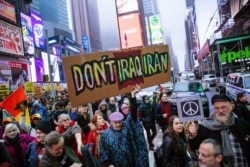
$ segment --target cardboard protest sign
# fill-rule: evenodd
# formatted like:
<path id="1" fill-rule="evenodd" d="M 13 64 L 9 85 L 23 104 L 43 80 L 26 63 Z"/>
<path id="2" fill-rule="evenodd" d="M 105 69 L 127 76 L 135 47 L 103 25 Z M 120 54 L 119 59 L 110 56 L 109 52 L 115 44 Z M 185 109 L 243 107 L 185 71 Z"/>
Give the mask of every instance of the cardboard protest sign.
<path id="1" fill-rule="evenodd" d="M 177 104 L 178 116 L 181 122 L 188 122 L 200 120 L 204 119 L 204 114 L 203 107 L 201 99 L 201 97 L 197 96 L 192 97 L 178 98 L 176 102 L 177 102 Z"/>
<path id="2" fill-rule="evenodd" d="M 105 98 L 130 92 L 135 84 L 139 84 L 143 88 L 163 83 L 171 80 L 170 59 L 168 45 L 163 45 L 161 46 L 155 46 L 143 48 L 132 49 L 117 51 L 101 52 L 83 55 L 63 57 L 63 63 L 71 104 L 73 106 L 84 104 L 98 100 L 101 100 Z"/>

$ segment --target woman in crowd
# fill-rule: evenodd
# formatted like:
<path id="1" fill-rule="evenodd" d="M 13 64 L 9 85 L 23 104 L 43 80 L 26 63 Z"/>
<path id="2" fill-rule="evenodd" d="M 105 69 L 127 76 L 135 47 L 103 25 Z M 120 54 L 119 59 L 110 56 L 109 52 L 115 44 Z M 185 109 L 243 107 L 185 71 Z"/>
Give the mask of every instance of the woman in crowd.
<path id="1" fill-rule="evenodd" d="M 28 147 L 29 143 L 31 143 L 34 139 L 35 138 L 26 134 L 20 134 L 20 131 L 16 124 L 12 123 L 10 123 L 6 125 L 4 133 L 4 139 L 5 145 L 12 158 L 15 167 L 21 167 L 25 166 L 25 153 Z"/>
<path id="2" fill-rule="evenodd" d="M 154 116 L 162 130 L 163 133 L 166 129 L 167 128 L 170 117 L 173 115 L 172 108 L 172 106 L 170 102 L 168 102 L 168 95 L 166 93 L 162 93 L 159 95 L 160 101 L 156 106 L 156 108 L 154 112 Z"/>
<path id="3" fill-rule="evenodd" d="M 108 128 L 109 125 L 108 124 L 106 121 L 104 121 L 103 117 L 101 115 L 95 114 L 97 115 L 94 115 L 92 119 L 92 124 L 97 128 L 95 129 L 90 131 L 88 135 L 88 139 L 87 143 L 93 143 L 93 146 L 92 153 L 95 157 L 99 158 L 100 154 L 99 153 L 99 144 L 101 135 L 104 131 L 104 130 Z"/>
<path id="4" fill-rule="evenodd" d="M 73 121 L 71 121 L 70 116 L 67 114 L 61 114 L 59 117 L 58 122 L 58 126 L 56 127 L 56 131 L 63 135 L 65 137 L 71 139 L 68 141 L 71 141 L 70 146 L 71 144 L 72 148 L 77 156 L 77 157 L 81 159 L 81 154 L 82 140 L 82 136 L 81 129 L 79 125 Z"/>
<path id="5" fill-rule="evenodd" d="M 184 125 L 184 131 L 186 142 L 186 149 L 188 157 L 189 165 L 189 167 L 199 166 L 198 165 L 198 158 L 196 154 L 197 153 L 194 153 L 191 149 L 189 145 L 189 141 L 192 137 L 197 135 L 198 127 L 198 121 L 194 121 L 190 122 L 186 122 Z"/>
<path id="6" fill-rule="evenodd" d="M 170 117 L 168 127 L 165 131 L 163 135 L 162 152 L 162 163 L 163 167 L 184 167 L 187 163 L 187 156 L 184 144 L 183 127 L 182 123 L 180 123 L 179 119 L 176 115 Z"/>

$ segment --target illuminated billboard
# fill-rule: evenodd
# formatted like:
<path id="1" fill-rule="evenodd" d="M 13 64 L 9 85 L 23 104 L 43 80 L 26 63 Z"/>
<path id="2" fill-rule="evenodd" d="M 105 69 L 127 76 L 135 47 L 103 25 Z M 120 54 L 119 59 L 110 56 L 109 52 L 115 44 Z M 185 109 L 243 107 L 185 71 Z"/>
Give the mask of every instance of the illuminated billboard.
<path id="1" fill-rule="evenodd" d="M 1 52 L 5 52 L 7 53 L 19 55 L 23 56 L 24 55 L 23 46 L 22 36 L 21 29 L 18 27 L 12 25 L 0 20 L 0 32 L 1 30 L 0 37 L 0 50 Z"/>
<path id="2" fill-rule="evenodd" d="M 42 80 L 43 75 L 49 75 L 48 54 L 44 52 L 42 52 L 42 58 L 30 58 L 31 64 L 30 69 L 31 67 L 31 74 L 32 82 L 41 82 Z M 60 73 L 58 65 L 58 61 L 60 61 L 60 58 L 52 54 L 50 54 L 51 62 L 51 67 L 52 71 L 51 72 L 54 79 L 54 82 L 59 82 L 60 80 Z"/>
<path id="3" fill-rule="evenodd" d="M 22 13 L 21 14 L 21 20 L 22 28 L 22 32 L 24 43 L 24 53 L 27 54 L 34 55 L 35 51 L 34 46 L 34 42 L 32 30 L 31 18 L 28 16 Z"/>
<path id="4" fill-rule="evenodd" d="M 34 41 L 35 47 L 42 49 L 45 49 L 45 41 L 44 28 L 43 21 L 41 15 L 37 13 L 32 10 L 30 10 L 30 14 L 32 26 L 32 29 Z"/>
<path id="5" fill-rule="evenodd" d="M 118 15 L 130 12 L 137 11 L 138 11 L 138 5 L 137 0 L 116 0 L 117 10 Z"/>
<path id="6" fill-rule="evenodd" d="M 6 18 L 11 20 L 12 21 L 16 23 L 16 17 L 15 6 L 9 3 L 4 0 L 0 0 L 0 16 L 2 16 Z"/>
<path id="7" fill-rule="evenodd" d="M 121 45 L 122 49 L 123 49 L 142 46 L 143 44 L 140 20 L 139 18 L 139 14 L 138 13 L 135 13 L 131 14 L 121 16 L 118 16 L 118 20 L 120 37 Z"/>
<path id="8" fill-rule="evenodd" d="M 160 19 L 159 15 L 154 15 L 149 17 L 149 21 L 151 36 L 152 44 L 159 44 L 163 43 L 162 29 L 161 26 Z"/>

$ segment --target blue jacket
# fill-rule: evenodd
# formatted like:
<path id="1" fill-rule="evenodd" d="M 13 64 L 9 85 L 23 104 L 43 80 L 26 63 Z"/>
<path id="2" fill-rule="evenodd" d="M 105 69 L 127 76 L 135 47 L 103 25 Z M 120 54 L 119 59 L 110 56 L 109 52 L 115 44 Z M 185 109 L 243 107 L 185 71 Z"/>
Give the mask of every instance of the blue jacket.
<path id="1" fill-rule="evenodd" d="M 38 113 L 41 115 L 41 119 L 44 120 L 45 119 L 49 119 L 49 115 L 47 110 L 46 107 L 45 107 L 41 104 L 39 102 L 35 101 L 33 104 L 33 108 L 34 106 L 38 106 L 38 109 L 34 110 L 35 109 L 31 110 L 31 115 Z"/>
<path id="2" fill-rule="evenodd" d="M 37 165 L 37 147 L 39 147 L 35 141 L 34 141 L 30 143 L 27 150 L 25 155 L 27 160 L 26 167 L 36 167 Z"/>

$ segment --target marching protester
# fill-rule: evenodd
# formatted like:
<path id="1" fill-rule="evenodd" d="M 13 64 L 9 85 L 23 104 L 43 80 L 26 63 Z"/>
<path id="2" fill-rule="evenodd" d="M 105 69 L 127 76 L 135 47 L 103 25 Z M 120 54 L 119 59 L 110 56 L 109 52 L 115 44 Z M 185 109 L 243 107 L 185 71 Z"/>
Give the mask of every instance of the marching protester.
<path id="1" fill-rule="evenodd" d="M 21 116 L 20 123 L 19 121 L 20 126 L 25 132 L 31 136 L 35 137 L 36 136 L 36 132 L 35 128 L 41 120 L 41 115 L 38 113 L 32 115 L 31 120 L 31 124 L 27 124 L 25 120 L 26 118 L 25 112 L 23 112 L 23 114 Z"/>
<path id="2" fill-rule="evenodd" d="M 140 90 L 140 86 L 136 85 L 131 93 L 130 103 L 131 111 L 124 121 L 124 115 L 117 111 L 112 113 L 109 118 L 111 123 L 110 127 L 102 133 L 100 144 L 100 160 L 103 166 L 124 167 L 149 167 L 149 161 L 148 152 L 142 126 L 140 122 L 137 118 L 137 104 L 135 96 Z"/>
<path id="3" fill-rule="evenodd" d="M 103 117 L 101 115 L 95 114 L 92 119 L 92 123 L 96 128 L 90 131 L 88 135 L 88 138 L 87 143 L 93 143 L 93 146 L 92 153 L 95 157 L 99 158 L 100 156 L 100 144 L 99 146 L 101 135 L 104 131 L 105 130 L 107 129 L 109 125 L 107 121 L 104 121 Z"/>
<path id="4" fill-rule="evenodd" d="M 198 149 L 198 147 L 203 140 L 209 138 L 215 139 L 217 141 L 222 145 L 223 149 L 223 162 L 231 166 L 249 166 L 250 162 L 250 124 L 245 121 L 235 117 L 232 113 L 231 100 L 227 95 L 217 95 L 217 94 L 212 97 L 211 101 L 213 105 L 214 109 L 214 113 L 208 118 L 202 121 L 199 125 L 197 134 L 190 135 L 189 143 L 192 150 L 194 151 Z"/>
<path id="5" fill-rule="evenodd" d="M 250 124 L 250 111 L 247 106 L 248 104 L 247 99 L 248 101 L 247 94 L 246 96 L 245 92 L 241 92 L 237 94 L 236 107 L 236 108 L 234 112 L 237 116 L 238 118 L 243 119 L 249 122 Z"/>
<path id="6" fill-rule="evenodd" d="M 57 127 L 56 126 L 56 131 L 60 133 L 61 134 L 63 134 L 64 138 L 67 138 L 68 143 L 72 148 L 75 154 L 80 158 L 81 158 L 81 146 L 83 145 L 82 142 L 82 132 L 80 127 L 76 122 L 72 121 L 71 120 L 68 114 L 62 114 L 59 116 L 58 123 L 59 123 Z"/>
<path id="7" fill-rule="evenodd" d="M 10 154 L 13 161 L 15 167 L 22 167 L 26 165 L 25 153 L 28 147 L 29 143 L 31 143 L 34 139 L 35 138 L 26 134 L 20 134 L 20 131 L 16 124 L 12 123 L 10 123 L 6 125 L 4 133 L 4 142 L 7 149 Z"/>
<path id="8" fill-rule="evenodd" d="M 190 136 L 193 136 L 197 134 L 198 128 L 198 121 L 190 121 L 192 122 L 188 122 L 184 123 L 184 132 L 186 143 L 185 142 L 186 147 L 186 151 L 188 156 L 188 159 L 189 167 L 194 167 L 198 166 L 198 159 L 197 155 L 190 147 L 189 142 Z"/>
<path id="9" fill-rule="evenodd" d="M 49 114 L 46 107 L 41 104 L 40 104 L 38 100 L 37 100 L 33 102 L 33 107 L 31 111 L 30 110 L 30 115 L 36 114 L 36 113 L 40 114 L 42 120 L 45 119 L 49 119 Z"/>
<path id="10" fill-rule="evenodd" d="M 217 141 L 213 139 L 209 138 L 204 140 L 203 140 L 199 147 L 200 148 L 196 151 L 199 161 L 199 167 L 229 167 L 227 164 L 223 163 L 223 150 L 221 144 Z"/>
<path id="11" fill-rule="evenodd" d="M 148 143 L 150 150 L 154 150 L 154 147 L 153 140 L 155 137 L 157 133 L 156 130 L 155 120 L 154 115 L 154 111 L 152 106 L 149 101 L 149 97 L 146 95 L 145 94 L 142 98 L 142 102 L 140 106 L 138 108 L 138 112 L 140 120 L 141 120 L 145 130 L 146 130 L 147 138 Z"/>
<path id="12" fill-rule="evenodd" d="M 55 131 L 53 131 L 47 135 L 45 139 L 45 152 L 41 159 L 40 163 L 40 167 L 82 167 L 82 164 L 78 157 L 75 155 L 71 148 L 70 143 L 72 142 L 69 142 L 67 137 L 63 137 L 63 135 Z"/>
<path id="13" fill-rule="evenodd" d="M 95 115 L 96 114 L 102 115 L 104 120 L 107 121 L 109 121 L 109 117 L 111 113 L 111 112 L 108 108 L 108 107 L 107 103 L 103 100 L 99 105 L 98 108 L 99 109 L 95 111 Z"/>
<path id="14" fill-rule="evenodd" d="M 163 133 L 166 130 L 168 125 L 169 119 L 173 114 L 172 110 L 172 106 L 170 102 L 168 102 L 167 95 L 166 93 L 162 93 L 159 95 L 160 101 L 156 106 L 154 113 L 155 118 L 157 121 L 157 122 L 161 128 Z"/>
<path id="15" fill-rule="evenodd" d="M 27 160 L 26 163 L 26 167 L 39 167 L 40 161 L 45 151 L 45 147 L 44 142 L 45 142 L 45 138 L 47 135 L 47 134 L 51 132 L 50 120 L 41 120 L 35 128 L 36 132 L 35 140 L 30 143 L 27 150 L 25 155 Z"/>
<path id="16" fill-rule="evenodd" d="M 185 142 L 183 132 L 183 126 L 178 117 L 174 115 L 170 117 L 168 126 L 166 130 L 165 130 L 163 134 L 162 151 L 162 167 L 167 167 L 171 166 L 176 167 L 180 167 L 178 166 L 184 167 L 187 163 L 187 156 L 185 148 Z"/>

